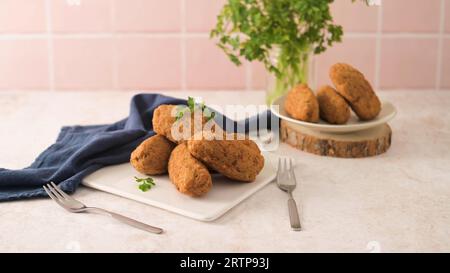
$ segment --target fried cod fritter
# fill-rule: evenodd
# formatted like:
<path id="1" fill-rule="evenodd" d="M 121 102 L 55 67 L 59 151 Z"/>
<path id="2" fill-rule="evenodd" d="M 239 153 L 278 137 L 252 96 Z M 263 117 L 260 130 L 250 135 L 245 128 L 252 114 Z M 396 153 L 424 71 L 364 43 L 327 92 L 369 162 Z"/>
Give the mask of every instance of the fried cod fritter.
<path id="1" fill-rule="evenodd" d="M 172 112 L 176 106 L 174 105 L 161 105 L 155 109 L 154 112 L 152 121 L 153 125 L 153 129 L 156 133 L 164 136 L 168 139 L 173 142 L 176 142 L 171 133 L 171 128 L 173 124 L 176 120 L 174 116 L 172 116 Z"/>
<path id="2" fill-rule="evenodd" d="M 320 88 L 317 93 L 317 97 L 319 104 L 320 113 L 320 117 L 324 120 L 332 124 L 345 124 L 349 120 L 350 116 L 350 110 L 347 102 L 337 93 L 335 89 L 328 85 Z"/>
<path id="3" fill-rule="evenodd" d="M 141 173 L 148 175 L 154 175 L 163 174 L 167 173 L 167 168 L 170 155 L 175 146 L 175 144 L 171 142 L 161 135 L 156 135 L 149 138 L 144 141 L 132 152 L 130 160 L 131 163 L 134 168 Z"/>
<path id="4" fill-rule="evenodd" d="M 156 133 L 163 135 L 171 141 L 176 143 L 180 143 L 192 137 L 196 133 L 206 128 L 208 121 L 205 116 L 200 116 L 197 121 L 193 114 L 189 115 L 189 114 L 184 115 L 181 119 L 177 121 L 174 114 L 177 112 L 176 105 L 161 105 L 155 109 L 152 122 L 153 122 L 153 128 Z M 215 126 L 214 120 L 211 120 L 208 128 L 214 130 L 216 125 Z M 175 132 L 179 133 L 179 135 L 173 135 L 172 128 L 174 126 L 176 126 Z M 184 132 L 184 128 L 186 128 L 186 126 L 190 127 L 190 132 Z"/>
<path id="5" fill-rule="evenodd" d="M 319 120 L 319 105 L 316 97 L 311 89 L 305 84 L 300 84 L 296 86 L 287 94 L 284 106 L 287 113 L 292 117 L 298 120 L 317 123 Z"/>
<path id="6" fill-rule="evenodd" d="M 193 139 L 187 141 L 187 146 L 189 151 L 193 156 L 201 161 L 214 170 L 231 179 L 246 182 L 253 182 L 264 166 L 264 159 L 257 145 L 251 140 L 246 139 L 240 140 L 236 140 L 237 135 L 233 134 L 222 140 L 208 140 L 194 137 Z"/>
<path id="7" fill-rule="evenodd" d="M 372 120 L 381 112 L 381 103 L 370 84 L 362 73 L 348 64 L 341 63 L 337 63 L 330 68 L 330 77 L 336 88 L 336 91 L 348 102 L 355 113 L 361 120 Z"/>
<path id="8" fill-rule="evenodd" d="M 180 144 L 173 150 L 169 160 L 168 168 L 169 176 L 172 182 L 180 192 L 194 197 L 198 197 L 207 193 L 212 188 L 212 178 L 206 166 L 191 155 L 187 148 L 186 141 L 185 143 Z"/>

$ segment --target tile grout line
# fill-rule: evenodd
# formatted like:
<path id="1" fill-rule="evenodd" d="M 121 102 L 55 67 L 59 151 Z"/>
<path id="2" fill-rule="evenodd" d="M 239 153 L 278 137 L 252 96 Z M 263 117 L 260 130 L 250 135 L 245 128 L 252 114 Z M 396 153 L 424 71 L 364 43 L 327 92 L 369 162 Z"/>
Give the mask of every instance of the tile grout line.
<path id="1" fill-rule="evenodd" d="M 443 45 L 444 41 L 443 37 L 444 35 L 445 21 L 445 9 L 446 3 L 445 5 L 445 0 L 441 0 L 440 24 L 438 43 L 437 61 L 436 68 L 436 78 L 435 87 L 436 91 L 441 89 L 442 70 L 442 66 L 443 60 L 442 62 L 443 54 Z"/>
<path id="2" fill-rule="evenodd" d="M 92 39 L 116 37 L 121 38 L 153 38 L 157 39 L 170 38 L 209 38 L 209 34 L 205 33 L 185 33 L 184 35 L 177 33 L 131 33 L 72 33 L 68 34 L 60 33 L 52 33 L 52 37 L 56 39 Z M 418 39 L 436 39 L 442 36 L 444 39 L 450 39 L 450 34 L 444 33 L 441 35 L 438 33 L 424 33 L 420 34 L 416 33 L 384 33 L 379 36 L 386 39 L 409 39 L 413 38 Z M 0 34 L 0 40 L 22 40 L 43 39 L 47 39 L 47 33 L 43 33 L 41 34 Z M 369 33 L 365 34 L 361 33 L 345 33 L 346 38 L 377 38 L 377 33 Z"/>
<path id="3" fill-rule="evenodd" d="M 376 90 L 380 89 L 380 85 L 381 63 L 382 38 L 383 18 L 383 6 L 381 5 L 380 4 L 377 16 L 377 30 L 376 35 L 375 56 L 375 88 Z"/>
<path id="4" fill-rule="evenodd" d="M 201 32 L 184 32 L 186 33 L 172 32 L 161 33 L 153 32 L 109 32 L 87 33 L 52 33 L 52 37 L 58 39 L 90 39 L 114 37 L 119 37 L 123 38 L 127 37 L 138 38 L 140 37 L 149 38 L 209 38 L 209 34 Z M 447 39 L 450 38 L 450 33 L 442 33 L 442 36 L 439 32 L 433 33 L 412 33 L 408 32 L 386 33 L 376 33 L 348 32 L 344 34 L 348 38 L 377 38 L 379 35 L 381 38 L 394 39 L 398 38 L 401 39 L 417 38 L 415 39 L 430 39 L 442 37 Z M 38 39 L 46 39 L 48 35 L 47 33 L 37 33 L 33 34 L 29 33 L 12 33 L 10 34 L 0 34 L 0 40 L 15 40 Z"/>
<path id="5" fill-rule="evenodd" d="M 53 26 L 52 28 L 51 11 L 51 5 L 50 0 L 46 0 L 45 2 L 46 14 L 46 29 L 47 51 L 48 58 L 47 59 L 48 63 L 49 83 L 49 90 L 51 91 L 55 91 L 55 79 L 54 58 L 54 44 L 52 32 Z"/>
<path id="6" fill-rule="evenodd" d="M 181 20 L 180 32 L 166 32 L 158 33 L 136 32 L 116 32 L 113 27 L 115 12 L 114 1 L 112 1 L 111 8 L 111 32 L 89 33 L 55 33 L 53 29 L 52 10 L 51 0 L 45 0 L 46 16 L 46 32 L 33 34 L 32 33 L 0 34 L 0 40 L 42 39 L 47 41 L 47 51 L 49 90 L 55 92 L 55 79 L 56 75 L 55 70 L 55 41 L 59 39 L 88 39 L 113 38 L 112 82 L 114 90 L 119 88 L 118 50 L 116 39 L 130 37 L 169 38 L 178 38 L 180 41 L 180 91 L 187 91 L 187 39 L 192 38 L 201 38 L 208 37 L 208 33 L 200 32 L 188 32 L 186 27 L 187 13 L 187 0 L 180 0 L 181 7 L 180 12 L 180 22 Z M 446 0 L 441 0 L 440 21 L 439 31 L 430 33 L 399 32 L 387 33 L 383 33 L 383 9 L 381 5 L 377 14 L 377 32 L 350 32 L 347 34 L 349 38 L 375 38 L 376 42 L 375 49 L 375 81 L 374 85 L 376 89 L 380 89 L 382 43 L 382 39 L 401 39 L 405 38 L 428 39 L 438 39 L 437 58 L 435 80 L 435 90 L 441 90 L 443 53 L 444 49 L 444 39 L 450 38 L 450 34 L 445 34 L 445 12 Z M 251 90 L 254 84 L 253 73 L 254 68 L 248 63 L 245 69 L 245 90 Z M 314 67 L 314 71 L 315 81 L 317 81 L 317 67 Z"/>
<path id="7" fill-rule="evenodd" d="M 183 92 L 187 91 L 187 59 L 186 61 L 187 56 L 187 52 L 186 29 L 186 0 L 180 0 L 181 8 L 181 36 L 180 42 L 181 64 L 181 91 Z"/>
<path id="8" fill-rule="evenodd" d="M 112 62 L 112 82 L 113 80 L 112 85 L 114 90 L 118 90 L 119 89 L 119 85 L 118 54 L 118 43 L 114 26 L 115 19 L 116 9 L 115 1 L 111 1 L 110 4 L 110 26 L 112 34 L 113 51 Z"/>

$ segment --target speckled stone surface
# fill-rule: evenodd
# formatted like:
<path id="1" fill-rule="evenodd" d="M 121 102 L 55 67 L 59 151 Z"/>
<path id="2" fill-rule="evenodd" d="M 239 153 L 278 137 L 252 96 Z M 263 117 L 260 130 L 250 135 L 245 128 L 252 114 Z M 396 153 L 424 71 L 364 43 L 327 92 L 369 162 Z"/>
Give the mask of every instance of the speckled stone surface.
<path id="1" fill-rule="evenodd" d="M 287 196 L 272 183 L 215 221 L 210 223 L 199 222 L 140 203 L 86 188 L 81 188 L 75 193 L 75 197 L 90 205 L 106 208 L 164 228 L 167 232 L 162 235 L 149 234 L 125 225 L 107 217 L 93 214 L 70 214 L 48 199 L 0 203 L 0 252 L 7 252 L 239 252 L 370 252 L 429 251 L 450 252 L 450 92 L 420 91 L 379 92 L 380 98 L 391 101 L 400 112 L 390 124 L 393 130 L 393 141 L 391 149 L 387 153 L 377 157 L 361 159 L 339 159 L 311 155 L 282 144 L 277 152 L 294 157 L 300 162 L 295 172 L 301 183 L 294 193 L 300 209 L 304 232 L 290 231 L 287 207 Z M 0 92 L 0 166 L 4 168 L 23 168 L 30 164 L 38 154 L 54 141 L 62 125 L 110 123 L 126 116 L 132 92 Z M 209 104 L 264 103 L 264 92 L 189 92 L 189 94 L 170 93 L 175 96 L 184 97 L 191 95 L 202 96 Z"/>

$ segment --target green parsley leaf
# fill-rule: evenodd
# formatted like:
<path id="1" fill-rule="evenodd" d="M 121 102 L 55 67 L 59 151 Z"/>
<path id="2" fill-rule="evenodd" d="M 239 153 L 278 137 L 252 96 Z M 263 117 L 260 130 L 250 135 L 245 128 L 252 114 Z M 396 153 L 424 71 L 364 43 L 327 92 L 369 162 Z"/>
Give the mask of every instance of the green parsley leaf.
<path id="1" fill-rule="evenodd" d="M 195 101 L 193 97 L 188 97 L 187 104 L 191 113 L 193 113 L 195 109 Z"/>
<path id="2" fill-rule="evenodd" d="M 217 17 L 216 27 L 210 31 L 210 38 L 217 38 L 217 46 L 222 49 L 231 61 L 237 65 L 242 65 L 242 58 L 251 61 L 258 61 L 264 64 L 268 70 L 279 78 L 289 73 L 298 73 L 302 71 L 299 64 L 302 57 L 311 52 L 319 55 L 335 43 L 340 42 L 343 34 L 342 27 L 334 23 L 330 7 L 333 0 L 228 0 Z M 280 50 L 276 61 L 273 60 L 274 47 Z M 362 0 L 368 4 L 369 0 Z"/>
<path id="3" fill-rule="evenodd" d="M 207 122 L 213 119 L 214 119 L 216 113 L 214 112 L 212 112 L 208 109 L 210 108 L 206 108 L 203 113 L 206 118 L 206 120 Z"/>
<path id="4" fill-rule="evenodd" d="M 144 183 L 142 184 L 141 184 L 138 186 L 141 191 L 146 192 L 152 187 L 148 184 Z"/>
<path id="5" fill-rule="evenodd" d="M 142 178 L 134 177 L 135 181 L 138 183 L 140 183 L 138 187 L 141 191 L 145 192 L 149 190 L 154 186 L 156 185 L 154 182 L 153 178 L 147 177 L 149 178 Z"/>
<path id="6" fill-rule="evenodd" d="M 202 111 L 204 117 L 206 117 L 206 120 L 209 121 L 215 117 L 215 112 L 213 112 L 208 108 L 206 106 L 204 102 L 199 103 L 201 104 L 196 104 L 194 98 L 189 96 L 187 102 L 187 108 L 186 106 L 182 106 L 177 109 L 177 114 L 176 112 L 175 120 L 177 121 L 181 120 L 184 116 L 184 115 L 188 110 L 191 114 L 192 113 L 198 109 Z"/>
<path id="7" fill-rule="evenodd" d="M 175 115 L 175 120 L 178 121 L 182 119 L 184 115 L 184 113 L 189 109 L 185 106 L 179 106 L 177 110 L 176 117 Z"/>

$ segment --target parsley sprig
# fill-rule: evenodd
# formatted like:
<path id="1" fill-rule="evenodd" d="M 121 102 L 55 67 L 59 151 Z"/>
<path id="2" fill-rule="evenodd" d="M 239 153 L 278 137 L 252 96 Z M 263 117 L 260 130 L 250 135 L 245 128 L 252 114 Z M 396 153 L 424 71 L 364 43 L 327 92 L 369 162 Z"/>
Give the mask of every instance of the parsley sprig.
<path id="1" fill-rule="evenodd" d="M 208 108 L 206 106 L 204 102 L 200 103 L 195 103 L 195 99 L 192 97 L 188 97 L 187 104 L 187 108 L 186 106 L 182 107 L 179 108 L 176 114 L 176 121 L 177 121 L 183 118 L 184 114 L 189 111 L 189 113 L 193 113 L 197 110 L 201 110 L 203 114 L 204 117 L 206 117 L 206 121 L 209 121 L 215 117 L 215 112 L 212 111 Z"/>
<path id="2" fill-rule="evenodd" d="M 139 183 L 139 185 L 138 187 L 141 191 L 146 192 L 152 188 L 152 187 L 156 185 L 154 182 L 153 178 L 147 177 L 149 178 L 139 178 L 135 176 L 134 178 L 137 183 Z"/>
<path id="3" fill-rule="evenodd" d="M 276 82 L 272 96 L 276 97 L 289 89 L 294 85 L 300 83 L 308 83 L 308 66 L 310 53 L 320 54 L 337 42 L 341 41 L 343 33 L 343 27 L 334 23 L 330 10 L 330 6 L 333 0 L 227 0 L 217 19 L 216 27 L 210 32 L 211 38 L 216 38 L 218 47 L 222 49 L 232 62 L 237 65 L 241 65 L 244 60 L 261 62 L 267 70 L 276 76 Z"/>
<path id="4" fill-rule="evenodd" d="M 271 61 L 270 57 L 271 51 L 275 46 L 280 46 L 285 67 L 295 68 L 305 51 L 312 51 L 316 54 L 322 53 L 336 42 L 340 42 L 343 34 L 342 26 L 334 24 L 330 10 L 331 0 L 228 0 L 217 18 L 216 26 L 211 32 L 211 37 L 218 37 L 218 46 L 223 49 L 233 63 L 240 65 L 242 57 L 250 61 L 257 60 L 263 62 L 268 70 L 276 74 L 283 73 L 278 66 Z"/>

